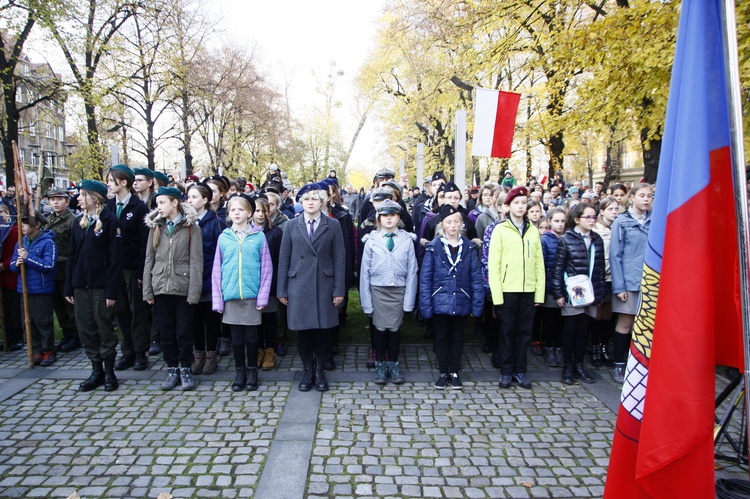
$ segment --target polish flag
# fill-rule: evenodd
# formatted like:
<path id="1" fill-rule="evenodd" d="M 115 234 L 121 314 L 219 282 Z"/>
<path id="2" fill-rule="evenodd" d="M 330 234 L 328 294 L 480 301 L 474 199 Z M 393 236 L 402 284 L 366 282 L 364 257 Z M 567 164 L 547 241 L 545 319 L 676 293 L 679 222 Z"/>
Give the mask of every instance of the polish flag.
<path id="1" fill-rule="evenodd" d="M 474 134 L 472 146 L 472 155 L 477 156 L 506 158 L 511 158 L 512 143 L 518 107 L 520 99 L 520 94 L 476 87 L 475 99 L 475 117 Z"/>

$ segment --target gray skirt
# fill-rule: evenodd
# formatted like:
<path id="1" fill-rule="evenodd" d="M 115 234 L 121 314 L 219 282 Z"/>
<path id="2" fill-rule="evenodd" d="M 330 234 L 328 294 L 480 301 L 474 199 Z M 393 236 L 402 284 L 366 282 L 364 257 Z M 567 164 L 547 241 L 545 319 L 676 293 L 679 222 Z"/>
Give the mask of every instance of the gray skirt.
<path id="1" fill-rule="evenodd" d="M 617 296 L 613 294 L 612 299 L 612 312 L 632 315 L 636 315 L 638 307 L 640 295 L 640 292 L 627 291 L 628 299 L 624 302 L 620 300 Z"/>
<path id="2" fill-rule="evenodd" d="M 230 325 L 260 325 L 262 321 L 261 311 L 256 310 L 256 299 L 247 299 L 243 300 L 232 300 L 224 302 L 224 311 L 222 319 L 223 323 Z"/>
<path id="3" fill-rule="evenodd" d="M 401 286 L 371 286 L 371 292 L 373 308 L 372 318 L 374 327 L 382 331 L 397 331 L 402 325 L 404 316 L 403 307 L 405 292 L 405 287 Z"/>

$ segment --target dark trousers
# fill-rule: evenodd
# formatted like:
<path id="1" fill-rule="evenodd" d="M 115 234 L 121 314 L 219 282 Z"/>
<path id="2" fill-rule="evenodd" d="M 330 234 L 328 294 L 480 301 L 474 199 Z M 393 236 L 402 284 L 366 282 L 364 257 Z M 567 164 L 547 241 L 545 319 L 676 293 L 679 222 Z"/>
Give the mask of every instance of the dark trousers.
<path id="1" fill-rule="evenodd" d="M 4 288 L 2 290 L 3 306 L 5 321 L 7 340 L 9 345 L 17 344 L 24 341 L 24 336 L 23 323 L 21 309 L 21 295 L 16 290 Z"/>
<path id="2" fill-rule="evenodd" d="M 527 351 L 530 344 L 534 315 L 534 293 L 513 293 L 505 292 L 504 297 L 504 304 L 495 308 L 501 324 L 499 339 L 499 346 L 500 368 L 501 375 L 510 375 L 523 373 L 527 372 Z"/>
<path id="3" fill-rule="evenodd" d="M 147 304 L 148 313 L 149 321 L 149 333 L 150 341 L 155 342 L 153 341 L 159 342 L 161 341 L 159 332 L 158 321 L 156 317 L 156 313 L 153 305 Z"/>
<path id="4" fill-rule="evenodd" d="M 217 350 L 217 344 L 221 326 L 221 315 L 212 310 L 212 304 L 209 300 L 208 302 L 201 302 L 195 305 L 191 305 L 193 312 L 193 318 L 192 322 L 193 328 L 193 341 L 195 349 L 199 351 L 208 351 L 213 352 Z"/>
<path id="5" fill-rule="evenodd" d="M 316 357 L 322 361 L 328 358 L 331 353 L 334 330 L 334 328 L 328 329 L 314 329 L 298 331 L 298 348 L 300 357 L 303 361 L 307 361 L 311 359 L 313 353 L 315 353 Z"/>
<path id="6" fill-rule="evenodd" d="M 57 317 L 57 321 L 61 328 L 63 333 L 63 339 L 67 340 L 72 339 L 78 339 L 78 334 L 75 319 L 74 305 L 66 301 L 64 296 L 65 280 L 55 280 L 54 307 L 54 312 Z"/>
<path id="7" fill-rule="evenodd" d="M 115 307 L 107 307 L 103 289 L 92 289 L 76 288 L 74 292 L 75 314 L 80 341 L 89 359 L 96 362 L 101 362 L 106 359 L 113 359 L 116 355 L 116 349 L 118 341 L 117 335 L 113 324 L 115 312 Z"/>
<path id="8" fill-rule="evenodd" d="M 563 324 L 562 337 L 564 362 L 566 365 L 583 362 L 586 343 L 587 342 L 589 326 L 591 322 L 591 318 L 584 313 L 573 316 L 567 316 L 563 317 Z"/>
<path id="9" fill-rule="evenodd" d="M 259 344 L 260 348 L 274 348 L 276 342 L 277 328 L 277 312 L 262 313 L 262 323 L 260 329 L 260 333 Z"/>
<path id="10" fill-rule="evenodd" d="M 230 325 L 231 335 L 235 365 L 238 368 L 251 367 L 256 367 L 258 358 L 258 344 L 259 326 L 255 325 Z"/>
<path id="11" fill-rule="evenodd" d="M 154 306 L 160 334 L 164 359 L 168 367 L 190 367 L 193 359 L 192 347 L 193 343 L 191 326 L 192 318 L 192 308 L 188 305 L 186 296 L 170 295 L 156 295 Z"/>
<path id="12" fill-rule="evenodd" d="M 392 362 L 397 362 L 400 348 L 400 331 L 382 331 L 374 327 L 375 331 L 373 336 L 376 360 L 380 362 L 385 360 L 386 350 L 388 354 L 388 360 Z"/>
<path id="13" fill-rule="evenodd" d="M 458 373 L 463 352 L 464 342 L 464 331 L 468 320 L 467 316 L 436 315 L 432 317 L 432 330 L 434 334 L 437 357 L 439 370 L 441 374 L 450 373 Z"/>
<path id="14" fill-rule="evenodd" d="M 55 345 L 54 330 L 54 319 L 53 315 L 54 305 L 54 294 L 28 294 L 30 326 L 33 351 L 35 354 L 54 350 Z M 22 317 L 25 319 L 22 307 Z"/>
<path id="15" fill-rule="evenodd" d="M 562 342 L 561 337 L 562 333 L 563 321 L 560 308 L 552 308 L 540 307 L 539 310 L 542 316 L 542 338 L 545 344 L 545 347 L 553 347 L 557 348 L 562 347 Z"/>
<path id="16" fill-rule="evenodd" d="M 142 286 L 138 283 L 139 277 L 135 271 L 129 270 L 124 270 L 120 285 L 115 313 L 116 321 L 122 337 L 121 346 L 121 351 L 123 355 L 146 352 L 149 347 L 150 332 L 148 322 L 148 309 L 143 299 Z"/>

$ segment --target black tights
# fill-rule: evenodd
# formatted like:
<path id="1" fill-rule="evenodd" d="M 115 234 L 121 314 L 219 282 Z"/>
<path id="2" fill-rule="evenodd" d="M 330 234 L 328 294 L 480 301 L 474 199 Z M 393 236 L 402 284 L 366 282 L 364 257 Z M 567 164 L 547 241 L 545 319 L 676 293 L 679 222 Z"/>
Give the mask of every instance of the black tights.
<path id="1" fill-rule="evenodd" d="M 262 313 L 262 322 L 260 332 L 259 344 L 261 348 L 273 348 L 276 342 L 277 328 L 277 316 L 276 312 Z"/>
<path id="2" fill-rule="evenodd" d="M 386 350 L 387 350 L 389 362 L 397 362 L 400 348 L 400 331 L 382 331 L 374 327 L 375 331 L 373 335 L 375 350 L 376 360 L 380 362 L 385 360 Z"/>
<path id="3" fill-rule="evenodd" d="M 546 347 L 551 347 L 558 348 L 562 347 L 562 335 L 563 321 L 560 308 L 556 308 L 540 307 L 538 311 L 542 316 L 542 338 Z"/>
<path id="4" fill-rule="evenodd" d="M 300 358 L 305 362 L 311 359 L 313 353 L 315 353 L 316 357 L 324 361 L 331 355 L 334 328 L 328 329 L 316 329 L 302 330 L 298 331 L 298 347 Z"/>
<path id="5" fill-rule="evenodd" d="M 246 366 L 253 367 L 257 366 L 258 352 L 258 342 L 259 326 L 237 325 L 230 325 L 231 335 L 235 364 L 236 368 L 243 368 Z"/>
<path id="6" fill-rule="evenodd" d="M 587 314 L 583 313 L 573 316 L 567 316 L 563 317 L 563 329 L 562 336 L 564 363 L 567 365 L 575 363 L 582 363 L 583 361 L 586 343 L 588 336 L 588 331 L 591 319 Z"/>
<path id="7" fill-rule="evenodd" d="M 212 311 L 212 302 L 201 302 L 196 305 L 192 305 L 193 311 L 193 341 L 195 349 L 199 351 L 208 351 L 213 352 L 217 350 L 217 343 L 221 327 L 221 317 L 219 313 Z"/>
<path id="8" fill-rule="evenodd" d="M 614 339 L 613 344 L 613 350 L 614 362 L 623 363 L 627 361 L 631 340 L 631 334 L 622 334 L 616 331 L 613 336 Z"/>

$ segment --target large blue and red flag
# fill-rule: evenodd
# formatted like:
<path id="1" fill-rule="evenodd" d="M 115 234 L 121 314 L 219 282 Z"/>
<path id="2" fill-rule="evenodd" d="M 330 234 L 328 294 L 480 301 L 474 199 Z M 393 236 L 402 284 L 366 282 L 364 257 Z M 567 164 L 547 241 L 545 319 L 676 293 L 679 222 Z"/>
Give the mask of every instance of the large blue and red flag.
<path id="1" fill-rule="evenodd" d="M 713 439 L 715 383 L 715 364 L 743 366 L 738 244 L 732 178 L 729 109 L 720 0 L 683 0 L 646 258 L 639 306 L 621 399 L 605 489 L 605 498 L 640 498 L 715 497 Z"/>

